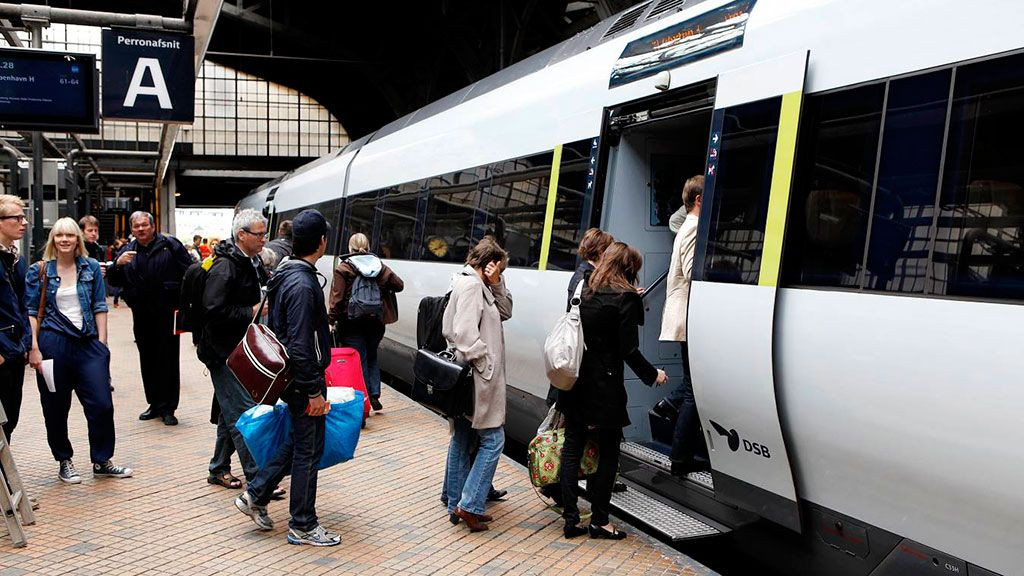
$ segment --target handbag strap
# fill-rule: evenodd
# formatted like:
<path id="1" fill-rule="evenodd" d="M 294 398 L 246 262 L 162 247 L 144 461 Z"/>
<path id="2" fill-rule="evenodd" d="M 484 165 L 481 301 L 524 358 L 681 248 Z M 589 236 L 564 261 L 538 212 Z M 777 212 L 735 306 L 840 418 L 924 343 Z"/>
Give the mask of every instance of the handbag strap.
<path id="1" fill-rule="evenodd" d="M 39 276 L 41 284 L 41 295 L 37 315 L 37 319 L 41 327 L 45 311 L 47 295 L 48 276 L 46 273 L 46 268 L 45 261 L 41 260 L 37 262 L 39 269 Z"/>
<path id="2" fill-rule="evenodd" d="M 266 303 L 267 299 L 269 296 L 269 290 L 263 297 L 260 302 L 260 306 L 257 310 L 250 324 L 259 324 L 258 319 L 262 316 L 262 312 Z"/>
<path id="3" fill-rule="evenodd" d="M 570 301 L 571 310 L 576 310 L 577 312 L 581 302 L 581 296 L 585 281 L 585 278 L 581 278 L 581 280 L 577 284 L 576 289 Z"/>

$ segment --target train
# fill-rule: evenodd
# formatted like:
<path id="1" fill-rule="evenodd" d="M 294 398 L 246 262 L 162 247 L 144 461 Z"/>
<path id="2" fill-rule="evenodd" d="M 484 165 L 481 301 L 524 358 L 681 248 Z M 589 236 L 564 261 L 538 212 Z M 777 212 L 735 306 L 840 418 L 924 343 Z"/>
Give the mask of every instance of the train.
<path id="1" fill-rule="evenodd" d="M 612 500 L 619 511 L 675 542 L 730 533 L 760 556 L 794 562 L 798 573 L 847 575 L 950 574 L 1024 574 L 1024 539 L 1016 532 L 1024 513 L 1024 431 L 1018 411 L 1024 404 L 1024 357 L 1016 343 L 1024 322 L 1024 12 L 1012 1 L 649 0 L 381 128 L 337 151 L 257 188 L 237 205 L 264 211 L 273 227 L 305 208 L 317 208 L 332 222 L 329 250 L 317 267 L 328 279 L 351 234 L 365 232 L 373 248 L 405 281 L 398 322 L 389 326 L 381 347 L 382 367 L 399 382 L 411 382 L 419 299 L 444 294 L 474 241 L 492 234 L 511 254 L 505 280 L 515 300 L 514 316 L 506 323 L 509 437 L 526 444 L 547 410 L 542 348 L 546 333 L 563 312 L 581 234 L 594 225 L 642 251 L 646 320 L 641 329 L 641 351 L 671 376 L 669 386 L 649 389 L 626 369 L 631 425 L 624 430 L 620 476 L 629 489 Z M 658 340 L 665 294 L 656 281 L 667 270 L 673 237 L 667 222 L 680 203 L 681 182 L 698 173 L 706 176 L 687 322 L 691 373 L 712 471 L 679 478 L 670 473 L 665 423 L 654 408 L 682 379 L 679 346 Z"/>

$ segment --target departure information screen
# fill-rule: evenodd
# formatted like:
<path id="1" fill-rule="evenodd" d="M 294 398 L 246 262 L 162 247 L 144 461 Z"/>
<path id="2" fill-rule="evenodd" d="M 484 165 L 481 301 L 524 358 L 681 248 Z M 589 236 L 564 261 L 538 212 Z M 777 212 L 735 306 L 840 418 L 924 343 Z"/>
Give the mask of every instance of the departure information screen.
<path id="1" fill-rule="evenodd" d="M 98 132 L 98 96 L 96 60 L 93 54 L 51 52 L 29 49 L 0 48 L 0 123 L 3 127 L 33 130 L 53 130 L 79 132 Z"/>

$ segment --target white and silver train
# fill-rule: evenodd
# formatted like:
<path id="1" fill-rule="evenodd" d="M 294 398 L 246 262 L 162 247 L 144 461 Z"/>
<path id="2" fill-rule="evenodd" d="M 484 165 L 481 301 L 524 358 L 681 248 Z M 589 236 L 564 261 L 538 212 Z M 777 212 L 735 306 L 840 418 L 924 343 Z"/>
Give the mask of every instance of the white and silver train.
<path id="1" fill-rule="evenodd" d="M 652 0 L 416 112 L 254 191 L 238 205 L 264 209 L 274 224 L 309 206 L 322 210 L 333 223 L 330 254 L 344 253 L 348 235 L 362 231 L 407 285 L 399 295 L 400 321 L 388 329 L 382 349 L 386 371 L 410 383 L 417 305 L 422 296 L 443 294 L 471 244 L 485 234 L 494 234 L 512 254 L 506 281 L 514 295 L 515 313 L 507 325 L 510 437 L 526 443 L 543 413 L 548 386 L 540 357 L 544 335 L 563 310 L 582 231 L 596 225 L 644 252 L 643 285 L 650 285 L 666 271 L 673 236 L 666 226 L 687 176 L 704 173 L 706 180 L 688 322 L 692 377 L 713 472 L 678 480 L 667 472 L 665 423 L 649 411 L 682 378 L 678 344 L 658 342 L 664 288 L 649 290 L 642 352 L 673 377 L 669 387 L 651 389 L 627 375 L 632 425 L 626 429 L 621 476 L 631 489 L 615 498 L 622 511 L 676 539 L 734 531 L 735 542 L 767 556 L 797 560 L 800 573 L 887 576 L 899 574 L 1024 574 L 1024 384 L 1024 355 L 1017 340 L 1024 331 L 1024 12 L 1018 1 Z M 326 256 L 319 267 L 329 279 L 335 256 Z"/>

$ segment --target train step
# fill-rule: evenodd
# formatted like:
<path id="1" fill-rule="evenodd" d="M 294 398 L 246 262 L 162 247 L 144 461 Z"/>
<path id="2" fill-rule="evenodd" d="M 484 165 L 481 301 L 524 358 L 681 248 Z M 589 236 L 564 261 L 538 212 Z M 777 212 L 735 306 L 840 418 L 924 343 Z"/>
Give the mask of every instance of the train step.
<path id="1" fill-rule="evenodd" d="M 732 531 L 731 529 L 687 509 L 671 505 L 646 492 L 631 482 L 627 482 L 627 491 L 612 493 L 610 503 L 613 511 L 647 526 L 674 542 L 714 536 Z M 585 481 L 580 481 L 580 487 L 585 489 Z"/>
<path id="2" fill-rule="evenodd" d="M 629 455 L 667 473 L 671 472 L 671 463 L 669 456 L 651 447 L 634 442 L 623 442 L 620 446 L 621 452 Z M 687 475 L 685 479 L 714 492 L 714 483 L 710 472 L 694 472 Z"/>

